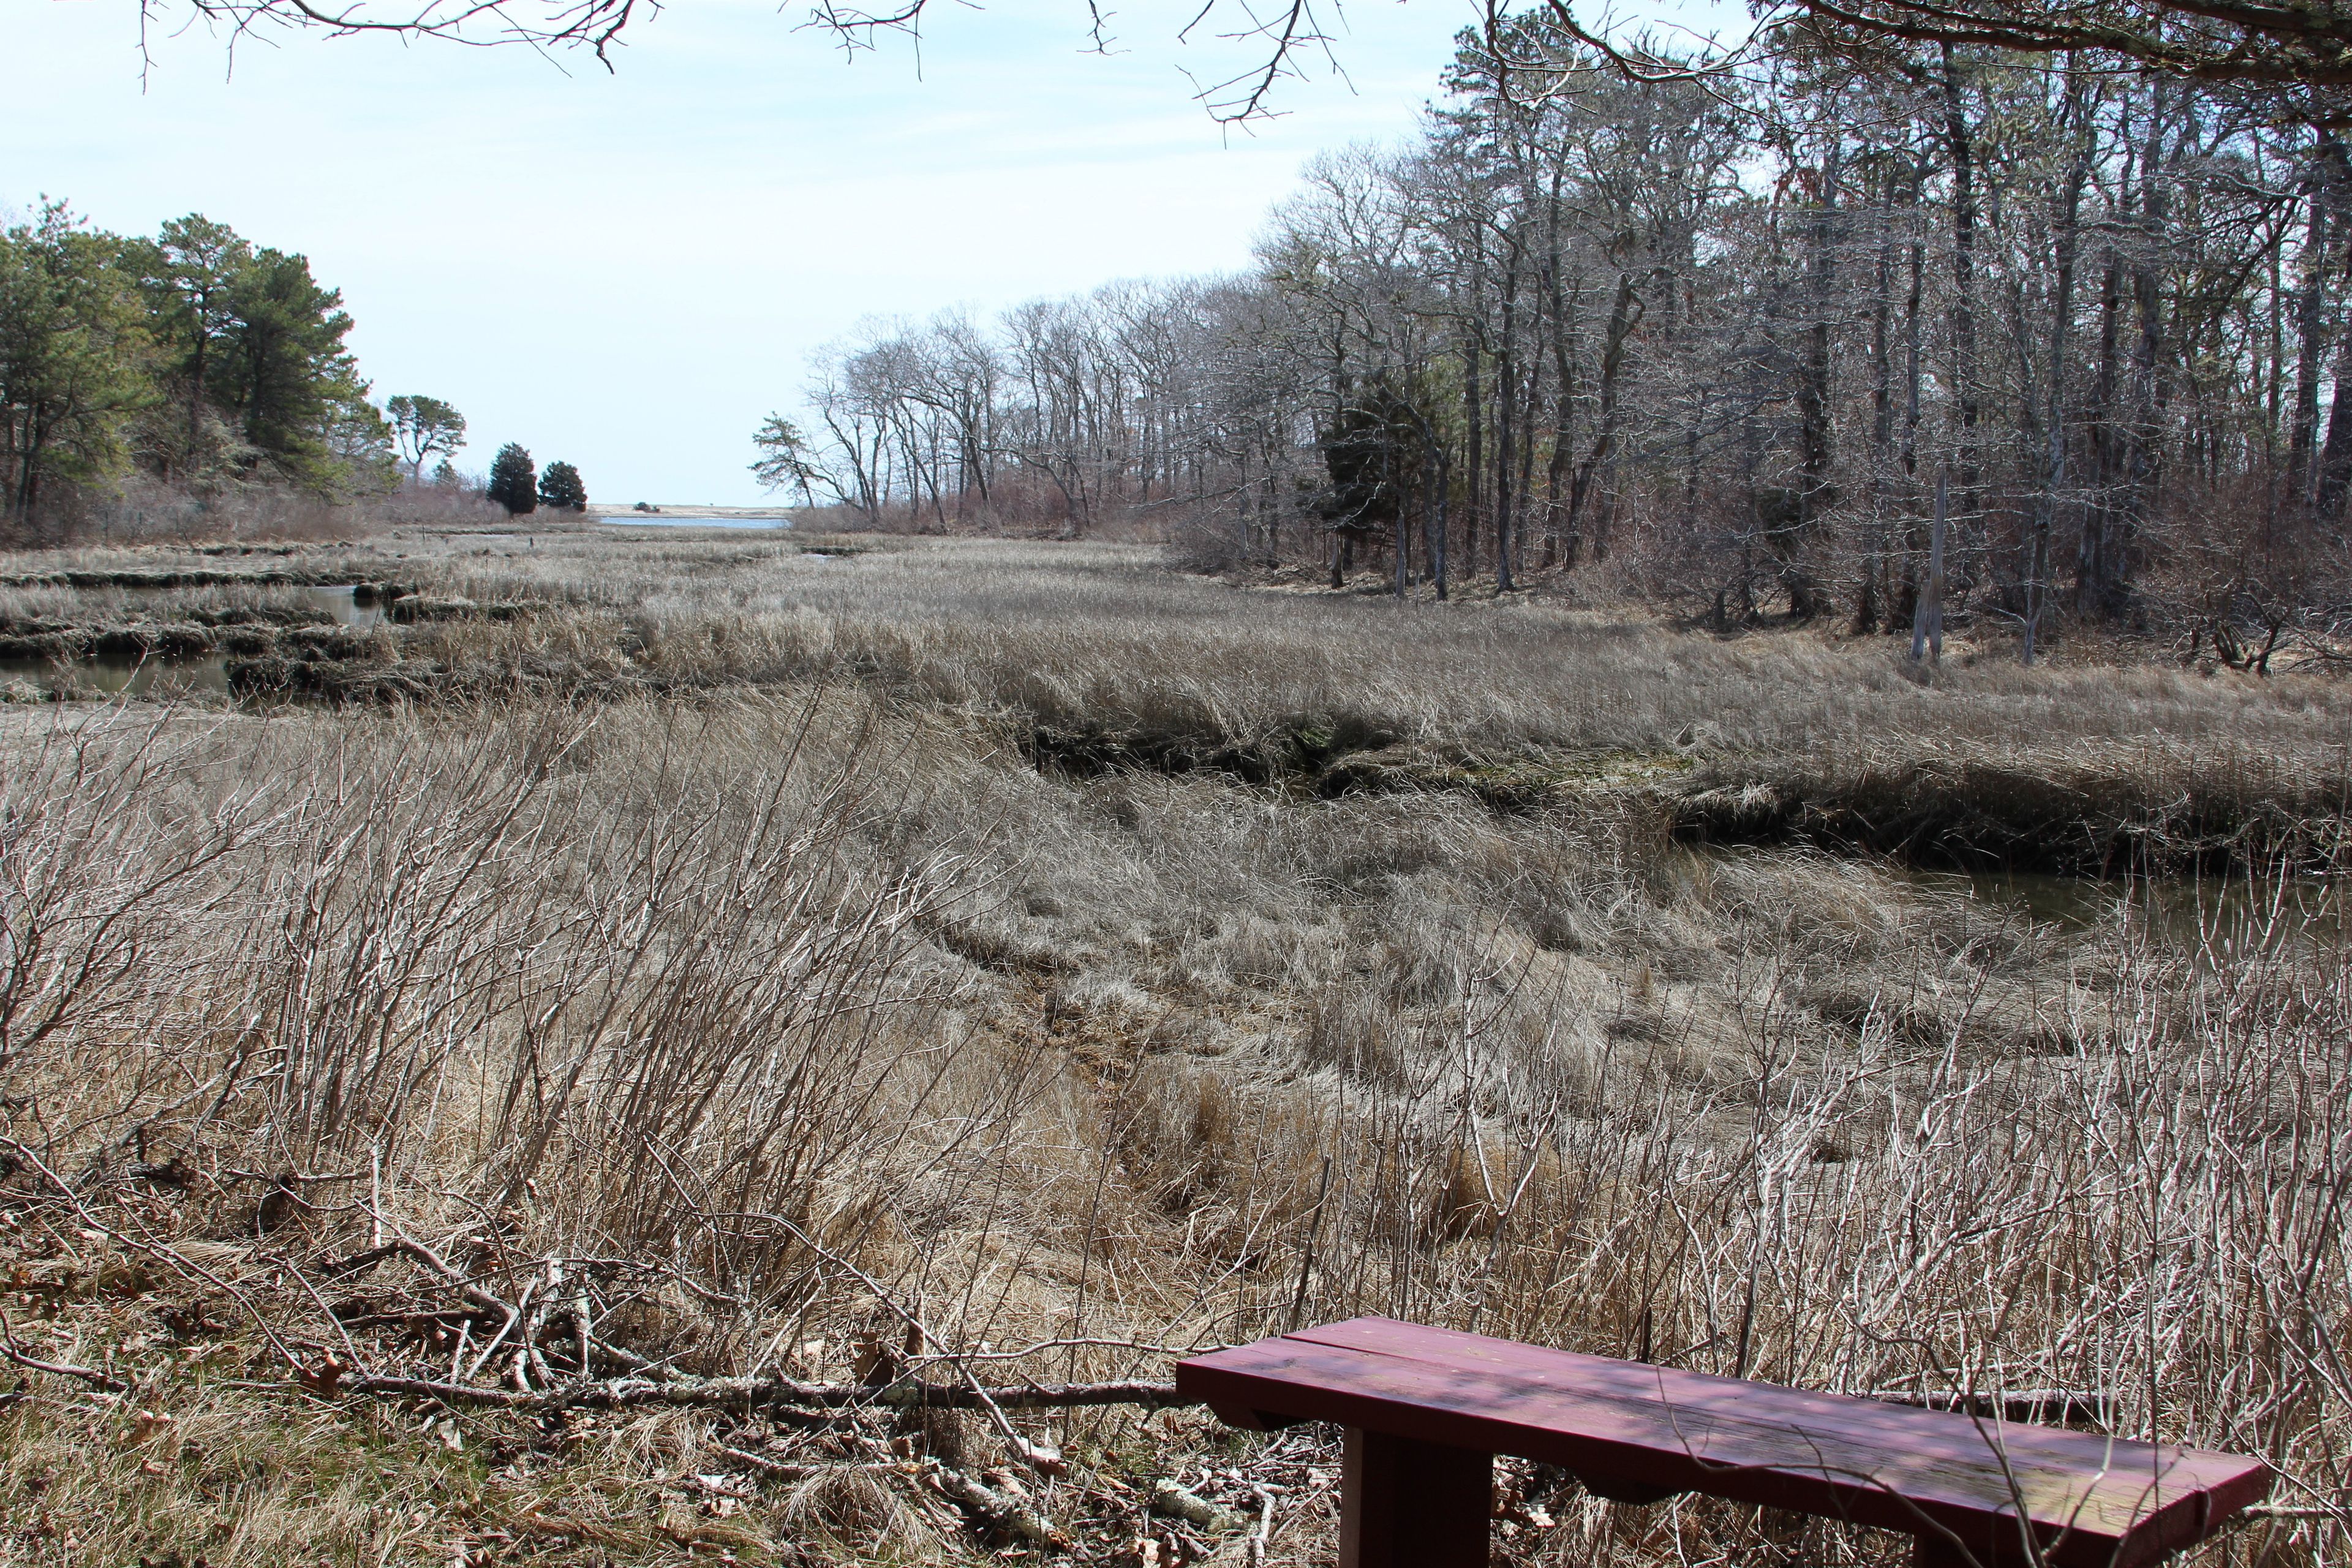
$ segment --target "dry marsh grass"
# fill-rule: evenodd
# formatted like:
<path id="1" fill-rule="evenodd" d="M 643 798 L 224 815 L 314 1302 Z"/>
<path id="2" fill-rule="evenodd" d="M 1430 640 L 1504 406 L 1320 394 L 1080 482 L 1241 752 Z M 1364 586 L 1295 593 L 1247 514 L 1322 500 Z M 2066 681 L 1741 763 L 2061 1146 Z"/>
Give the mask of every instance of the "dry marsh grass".
<path id="1" fill-rule="evenodd" d="M 2231 854 L 2327 861 L 2336 842 L 2297 829 L 2341 818 L 2352 783 L 2352 713 L 2336 681 L 2095 662 L 2026 670 L 1963 651 L 1926 680 L 1874 642 L 1849 647 L 1795 635 L 1721 640 L 1629 616 L 1533 600 L 1435 607 L 1252 589 L 1171 574 L 1133 547 L 924 541 L 843 557 L 778 542 L 662 541 L 641 566 L 660 586 L 615 573 L 612 551 L 570 537 L 536 551 L 450 558 L 451 588 L 478 602 L 537 600 L 602 611 L 588 621 L 445 628 L 427 656 L 449 669 L 544 670 L 558 682 L 630 680 L 673 689 L 848 676 L 919 703 L 1000 715 L 1033 755 L 1080 771 L 1208 768 L 1328 794 L 1369 787 L 1465 788 L 1501 805 L 1546 802 L 1591 783 L 1667 779 L 1685 826 L 1729 837 L 1796 837 L 1965 863 L 2034 861 L 2078 871 Z"/>
<path id="2" fill-rule="evenodd" d="M 499 671 L 478 700 L 336 709 L 20 708 L 0 716 L 0 1246 L 15 1353 L 99 1371 L 121 1389 L 25 1370 L 0 1410 L 0 1558 L 42 1563 L 935 1562 L 1050 1555 L 940 1492 L 928 1461 L 1024 1493 L 1090 1563 L 1214 1549 L 1239 1562 L 1242 1542 L 1146 1512 L 1160 1476 L 1243 1510 L 1276 1487 L 1268 1562 L 1328 1561 L 1337 1456 L 1312 1433 L 1243 1440 L 1193 1411 L 910 1412 L 880 1403 L 823 1419 L 758 1403 L 528 1411 L 352 1389 L 364 1373 L 542 1395 L 583 1377 L 1060 1381 L 1164 1375 L 1166 1352 L 1368 1310 L 1830 1389 L 2029 1396 L 2116 1430 L 2263 1454 L 2296 1510 L 2224 1537 L 2204 1561 L 2341 1562 L 2352 1404 L 2332 1335 L 2347 1307 L 2341 1191 L 2352 1181 L 2352 997 L 2340 927 L 2235 913 L 2191 942 L 2126 919 L 2062 929 L 1887 865 L 1801 847 L 1696 853 L 1675 841 L 1673 792 L 1866 777 L 1886 754 L 2037 769 L 2088 802 L 2106 777 L 2219 779 L 2321 836 L 2347 709 L 2334 687 L 2131 669 L 1954 668 L 1923 689 L 1858 652 L 1781 638 L 1718 643 L 1568 609 L 1469 605 L 1454 617 L 1162 578 L 1133 552 L 942 544 L 814 562 L 741 542 L 541 540 L 536 552 L 457 540 L 385 548 L 436 594 L 559 607 L 525 620 L 436 622 L 401 634 L 398 663 Z M 1512 1563 L 1883 1562 L 1899 1542 L 1685 1500 L 1639 1510 L 1512 1469 L 1500 1541 Z M 1413 787 L 1320 792 L 1298 772 L 1412 751 Z M 1081 758 L 1039 749 L 1037 731 L 1091 729 L 1125 748 Z M 1507 767 L 1545 779 L 1503 810 L 1465 774 Z M 1025 1468 L 1013 1438 L 1065 1451 L 1061 1477 Z"/>

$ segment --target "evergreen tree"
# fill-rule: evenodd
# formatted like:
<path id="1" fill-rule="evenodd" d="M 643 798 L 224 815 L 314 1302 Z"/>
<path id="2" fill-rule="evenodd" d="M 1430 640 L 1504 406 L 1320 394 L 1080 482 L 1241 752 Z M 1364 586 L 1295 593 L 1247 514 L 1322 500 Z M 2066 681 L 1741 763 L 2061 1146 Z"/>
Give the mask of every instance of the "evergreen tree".
<path id="1" fill-rule="evenodd" d="M 575 466 L 561 460 L 551 463 L 539 479 L 537 491 L 539 504 L 549 509 L 584 511 L 589 498 Z"/>
<path id="2" fill-rule="evenodd" d="M 814 445 L 793 423 L 772 412 L 752 439 L 761 455 L 751 469 L 766 489 L 790 488 L 798 490 L 803 505 L 815 506 L 814 487 L 823 486 L 836 501 L 844 499 L 839 486 L 827 470 Z"/>
<path id="3" fill-rule="evenodd" d="M 226 478 L 284 480 L 331 497 L 378 489 L 388 480 L 389 439 L 343 341 L 352 326 L 338 291 L 317 283 L 304 257 L 251 244 L 227 226 L 195 214 L 166 223 L 155 240 L 127 242 L 125 258 L 140 269 L 147 298 L 156 373 L 168 385 L 176 415 L 153 420 L 140 443 L 164 477 L 205 484 Z"/>
<path id="4" fill-rule="evenodd" d="M 363 396 L 338 400 L 332 406 L 323 431 L 324 452 L 328 461 L 313 489 L 332 500 L 348 500 L 362 497 L 391 495 L 402 488 L 401 460 L 394 448 L 392 426 L 380 412 Z"/>
<path id="5" fill-rule="evenodd" d="M 132 417 L 155 403 L 151 349 L 140 295 L 119 238 L 83 227 L 60 204 L 45 205 L 38 220 L 0 231 L 0 518 L 31 519 L 47 483 L 98 480 L 121 468 L 130 453 Z"/>
<path id="6" fill-rule="evenodd" d="M 216 371 L 215 350 L 236 318 L 232 301 L 237 275 L 253 261 L 253 246 L 226 226 L 193 213 L 164 224 L 152 246 L 144 246 L 145 282 L 153 304 L 153 329 L 163 358 L 162 370 L 175 382 L 182 416 L 162 453 L 167 476 L 188 477 L 216 461 L 226 431 L 211 421 L 208 397 Z"/>
<path id="7" fill-rule="evenodd" d="M 533 512 L 538 503 L 533 460 L 528 451 L 516 443 L 509 443 L 500 448 L 493 460 L 487 493 L 489 500 L 504 507 L 511 516 Z"/>
<path id="8" fill-rule="evenodd" d="M 388 490 L 398 479 L 392 429 L 373 405 L 344 342 L 352 324 L 336 290 L 319 285 L 302 256 L 257 247 L 198 214 L 167 223 L 154 239 L 127 239 L 90 228 L 58 204 L 46 204 L 37 220 L 0 229 L 0 516 L 30 517 L 56 488 L 99 489 L 135 462 L 165 480 L 203 491 L 251 481 L 289 483 L 336 500 Z"/>
<path id="9" fill-rule="evenodd" d="M 342 342 L 353 323 L 341 309 L 340 291 L 317 285 L 305 258 L 263 247 L 236 270 L 229 283 L 229 320 L 209 358 L 208 390 L 270 473 L 314 488 L 331 488 L 340 477 L 325 433 L 366 390 Z"/>

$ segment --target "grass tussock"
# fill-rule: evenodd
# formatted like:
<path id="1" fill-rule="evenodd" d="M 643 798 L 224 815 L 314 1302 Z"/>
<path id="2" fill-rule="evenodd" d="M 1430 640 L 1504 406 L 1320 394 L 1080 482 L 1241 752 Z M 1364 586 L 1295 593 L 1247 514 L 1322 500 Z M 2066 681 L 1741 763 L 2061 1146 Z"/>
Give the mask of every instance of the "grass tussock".
<path id="1" fill-rule="evenodd" d="M 903 548 L 815 562 L 772 545 L 658 540 L 611 558 L 579 546 L 400 562 L 434 595 L 558 608 L 387 630 L 382 667 L 472 674 L 391 705 L 24 707 L 0 715 L 0 1233 L 10 1345 L 120 1386 L 26 1369 L 0 1411 L 0 1550 L 29 1563 L 379 1563 L 952 1562 L 1047 1555 L 1015 1513 L 1047 1519 L 1084 1563 L 1243 1554 L 1241 1538 L 1150 1511 L 1160 1479 L 1253 1521 L 1269 1489 L 1268 1562 L 1329 1559 L 1338 1454 L 1317 1432 L 1245 1438 L 1190 1410 L 921 1411 L 877 1401 L 824 1420 L 754 1403 L 531 1412 L 351 1391 L 362 1372 L 541 1394 L 584 1378 L 1046 1383 L 1163 1375 L 1171 1352 L 1367 1310 L 1825 1389 L 2017 1398 L 2115 1431 L 2263 1454 L 2298 1509 L 2217 1542 L 2203 1559 L 2316 1564 L 2343 1557 L 2352 1405 L 2326 1336 L 2347 1307 L 2337 1193 L 2352 1176 L 2352 974 L 2335 925 L 2244 897 L 2168 927 L 2115 913 L 2060 928 L 1969 888 L 1785 840 L 1851 841 L 1801 822 L 1748 834 L 1785 847 L 1696 849 L 1675 837 L 1687 802 L 1745 789 L 1906 801 L 1946 757 L 2039 781 L 2046 820 L 2092 836 L 2105 807 L 2054 811 L 2108 776 L 2218 780 L 2322 842 L 2339 814 L 2309 769 L 2343 733 L 2332 689 L 2140 670 L 1953 668 L 1925 688 L 1828 644 L 1699 639 L 1546 606 L 1465 606 L 1453 618 L 1158 581 L 1125 552 Z M 1685 1500 L 1643 1510 L 1507 1466 L 1497 1540 L 1512 1563 L 1892 1562 L 1899 1542 Z M 1091 725 L 1122 751 L 1041 758 L 1034 737 Z M 1425 767 L 1396 787 L 1320 787 L 1336 767 Z M 1507 801 L 1440 770 L 1517 778 Z M 1003 1505 L 942 1489 L 945 1465 Z"/>

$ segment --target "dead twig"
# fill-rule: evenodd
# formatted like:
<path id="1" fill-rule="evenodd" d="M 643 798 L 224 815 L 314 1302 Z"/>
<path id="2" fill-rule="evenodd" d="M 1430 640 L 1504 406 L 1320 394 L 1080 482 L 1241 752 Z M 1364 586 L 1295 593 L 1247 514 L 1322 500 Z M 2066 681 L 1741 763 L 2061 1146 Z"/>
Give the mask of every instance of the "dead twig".
<path id="1" fill-rule="evenodd" d="M 0 1314 L 0 1352 L 12 1364 L 32 1371 L 79 1380 L 110 1393 L 123 1393 L 130 1387 L 128 1384 L 95 1369 L 46 1360 L 30 1355 L 22 1349 L 4 1314 Z"/>

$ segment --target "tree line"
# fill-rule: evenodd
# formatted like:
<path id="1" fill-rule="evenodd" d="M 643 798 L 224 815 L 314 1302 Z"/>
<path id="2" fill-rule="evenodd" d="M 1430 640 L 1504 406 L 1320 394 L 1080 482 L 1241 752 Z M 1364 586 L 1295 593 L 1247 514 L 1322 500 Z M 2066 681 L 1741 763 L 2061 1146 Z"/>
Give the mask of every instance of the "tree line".
<path id="1" fill-rule="evenodd" d="M 0 516 L 17 525 L 32 521 L 58 490 L 98 484 L 136 468 L 171 484 L 200 489 L 256 482 L 284 484 L 338 498 L 383 489 L 397 479 L 387 427 L 343 343 L 352 325 L 338 291 L 318 283 L 305 257 L 255 244 L 199 215 L 166 222 L 152 239 L 96 230 L 52 203 L 35 218 L 0 232 Z"/>
<path id="2" fill-rule="evenodd" d="M 1539 15 L 1464 37 L 1415 145 L 1326 155 L 1271 219 L 1255 268 L 1239 278 L 1118 286 L 975 320 L 876 327 L 818 361 L 801 422 L 770 421 L 758 472 L 877 518 L 973 523 L 1047 512 L 1076 531 L 1137 515 L 1182 521 L 1213 560 L 1382 572 L 1399 594 L 1614 567 L 1726 624 L 1775 614 L 1936 637 L 1947 614 L 2013 626 L 2030 659 L 2057 617 L 2194 628 L 2231 658 L 2344 610 L 2347 499 L 2352 492 L 2352 162 L 2336 125 L 2271 88 L 2195 81 L 2089 58 L 1900 42 L 1832 53 L 1789 37 L 1747 74 L 1692 71 L 1657 52 L 1613 58 Z"/>
<path id="3" fill-rule="evenodd" d="M 79 221 L 61 204 L 45 204 L 37 218 L 0 229 L 0 525 L 36 533 L 134 475 L 198 498 L 257 486 L 289 488 L 340 503 L 386 495 L 406 482 L 485 495 L 515 513 L 547 507 L 584 510 L 588 492 L 572 464 L 554 462 L 541 475 L 520 445 L 502 448 L 489 484 L 457 473 L 452 460 L 466 443 L 467 419 L 453 405 L 425 395 L 395 395 L 379 411 L 344 342 L 353 325 L 338 290 L 317 282 L 304 256 L 257 245 L 199 214 L 164 223 L 153 237 L 116 236 Z"/>

